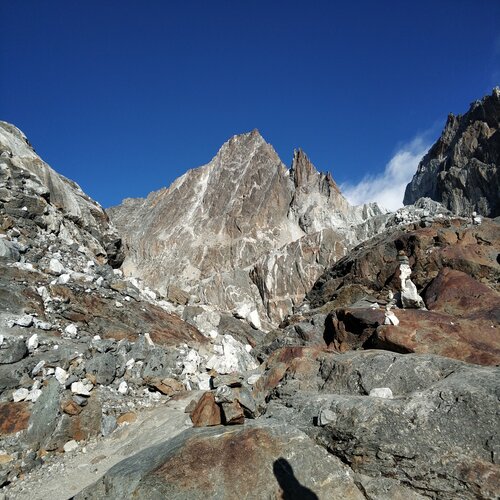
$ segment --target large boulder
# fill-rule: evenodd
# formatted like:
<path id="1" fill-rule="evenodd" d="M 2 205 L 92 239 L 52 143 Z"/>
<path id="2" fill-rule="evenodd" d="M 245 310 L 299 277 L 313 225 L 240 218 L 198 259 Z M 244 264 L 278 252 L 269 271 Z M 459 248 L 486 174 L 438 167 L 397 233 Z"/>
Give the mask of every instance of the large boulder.
<path id="1" fill-rule="evenodd" d="M 382 476 L 400 481 L 423 494 L 442 499 L 465 498 L 496 498 L 500 476 L 498 457 L 498 367 L 479 367 L 433 355 L 404 355 L 379 351 L 351 352 L 341 354 L 294 350 L 296 357 L 288 361 L 285 374 L 274 391 L 268 413 L 299 427 L 358 472 L 373 477 Z M 368 394 L 392 394 L 392 398 L 375 397 Z M 284 359 L 294 353 L 290 352 L 276 359 Z M 391 390 L 374 391 L 383 388 Z"/>
<path id="2" fill-rule="evenodd" d="M 270 498 L 294 498 L 307 500 L 340 498 L 361 500 L 365 498 L 354 482 L 354 475 L 342 462 L 317 445 L 303 433 L 294 428 L 277 425 L 270 420 L 236 428 L 218 428 L 188 429 L 171 440 L 127 458 L 108 471 L 105 476 L 79 494 L 75 498 L 81 500 L 99 499 L 105 497 L 111 499 L 132 498 L 153 499 L 162 498 L 190 500 L 212 498 L 228 499 L 239 498 L 255 499 Z"/>

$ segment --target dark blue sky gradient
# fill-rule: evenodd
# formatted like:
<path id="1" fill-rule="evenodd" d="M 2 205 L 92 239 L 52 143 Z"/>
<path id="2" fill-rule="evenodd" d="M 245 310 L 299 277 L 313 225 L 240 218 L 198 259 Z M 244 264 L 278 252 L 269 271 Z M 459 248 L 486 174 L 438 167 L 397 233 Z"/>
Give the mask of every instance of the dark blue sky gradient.
<path id="1" fill-rule="evenodd" d="M 25 132 L 42 158 L 58 171 L 78 182 L 85 191 L 107 207 L 128 196 L 142 196 L 171 182 L 188 169 L 207 163 L 230 136 L 257 128 L 288 165 L 295 147 L 302 147 L 321 171 L 330 170 L 338 183 L 359 181 L 365 174 L 380 172 L 400 145 L 429 130 L 433 140 L 438 135 L 449 112 L 465 112 L 469 104 L 500 83 L 500 0 L 342 1 L 239 1 L 65 0 L 0 0 L 0 118 L 13 123 Z"/>

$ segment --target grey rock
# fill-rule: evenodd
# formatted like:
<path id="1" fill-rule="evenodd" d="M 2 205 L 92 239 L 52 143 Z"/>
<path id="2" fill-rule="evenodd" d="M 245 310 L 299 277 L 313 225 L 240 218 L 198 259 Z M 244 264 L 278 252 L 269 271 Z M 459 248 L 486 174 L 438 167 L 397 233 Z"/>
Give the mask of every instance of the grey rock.
<path id="1" fill-rule="evenodd" d="M 115 378 L 116 373 L 117 357 L 108 351 L 107 353 L 99 354 L 94 355 L 91 359 L 86 362 L 86 372 L 95 375 L 97 384 L 107 385 L 111 384 Z"/>
<path id="2" fill-rule="evenodd" d="M 4 238 L 0 238 L 0 259 L 3 259 L 16 262 L 20 260 L 20 254 L 19 252 L 13 243 L 9 241 Z"/>
<path id="3" fill-rule="evenodd" d="M 359 473 L 373 477 L 382 476 L 392 478 L 412 488 L 415 492 L 442 499 L 496 498 L 498 485 L 498 466 L 494 458 L 494 443 L 500 439 L 500 430 L 495 423 L 498 418 L 498 367 L 480 367 L 436 356 L 404 355 L 374 352 L 352 352 L 339 355 L 325 355 L 318 364 L 320 368 L 319 380 L 305 381 L 296 376 L 290 376 L 282 382 L 275 395 L 278 401 L 293 409 L 292 413 L 274 410 L 270 413 L 285 419 L 288 424 L 298 426 Z M 394 394 L 393 399 L 367 397 L 366 393 L 377 387 L 390 387 Z M 325 418 L 318 422 L 323 426 L 314 426 L 315 419 L 322 411 Z"/>
<path id="4" fill-rule="evenodd" d="M 117 425 L 117 421 L 115 417 L 111 415 L 105 415 L 102 417 L 101 426 L 101 433 L 104 437 L 109 435 L 116 429 Z"/>
<path id="5" fill-rule="evenodd" d="M 0 346 L 0 364 L 8 364 L 15 363 L 19 361 L 25 357 L 28 353 L 25 340 L 23 338 L 9 337 L 4 340 L 4 341 Z"/>
<path id="6" fill-rule="evenodd" d="M 154 347 L 148 354 L 141 371 L 141 377 L 145 379 L 158 377 L 161 378 L 171 377 L 175 373 L 176 361 L 175 354 L 167 352 L 160 348 Z"/>
<path id="7" fill-rule="evenodd" d="M 49 439 L 56 427 L 58 420 L 60 397 L 59 389 L 60 385 L 55 379 L 50 379 L 42 391 L 42 395 L 38 399 L 34 405 L 28 426 L 26 438 L 29 443 L 35 447 L 42 446 L 45 441 Z"/>

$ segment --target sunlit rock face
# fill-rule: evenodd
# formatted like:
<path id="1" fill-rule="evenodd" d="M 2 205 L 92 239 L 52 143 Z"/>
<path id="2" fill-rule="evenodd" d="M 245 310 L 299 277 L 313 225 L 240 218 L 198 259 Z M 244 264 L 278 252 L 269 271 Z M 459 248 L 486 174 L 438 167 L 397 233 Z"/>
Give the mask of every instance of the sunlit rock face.
<path id="1" fill-rule="evenodd" d="M 416 173 L 406 189 L 404 200 L 404 204 L 412 204 L 421 197 L 428 197 L 440 202 L 454 213 L 468 215 L 475 211 L 485 216 L 494 217 L 500 215 L 500 176 L 499 172 L 500 158 L 500 90 L 497 86 L 491 94 L 473 103 L 467 113 L 457 116 L 450 114 L 441 136 L 420 163 Z"/>
<path id="2" fill-rule="evenodd" d="M 128 252 L 123 267 L 124 273 L 138 276 L 163 294 L 172 282 L 193 293 L 203 301 L 226 310 L 235 310 L 245 304 L 272 322 L 277 322 L 298 303 L 325 267 L 346 254 L 347 248 L 358 243 L 366 234 L 365 221 L 383 213 L 376 204 L 351 208 L 331 177 L 318 172 L 302 151 L 295 151 L 291 168 L 287 169 L 271 146 L 255 130 L 246 134 L 235 136 L 225 143 L 209 164 L 187 172 L 168 188 L 152 193 L 145 199 L 127 199 L 119 206 L 109 210 L 110 217 L 126 241 Z"/>

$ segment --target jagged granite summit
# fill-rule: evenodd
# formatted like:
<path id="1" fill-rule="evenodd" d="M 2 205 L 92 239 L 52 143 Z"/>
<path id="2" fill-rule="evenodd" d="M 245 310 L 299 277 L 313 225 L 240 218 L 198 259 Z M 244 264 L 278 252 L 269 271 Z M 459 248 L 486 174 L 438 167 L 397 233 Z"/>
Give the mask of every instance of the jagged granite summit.
<path id="1" fill-rule="evenodd" d="M 253 308 L 275 321 L 289 313 L 294 301 L 288 297 L 283 301 L 278 298 L 296 288 L 302 298 L 326 264 L 344 255 L 349 247 L 359 242 L 366 234 L 365 221 L 383 212 L 377 205 L 350 206 L 329 174 L 320 174 L 301 150 L 295 151 L 291 168 L 287 169 L 273 148 L 255 131 L 230 138 L 208 165 L 191 170 L 179 178 L 168 188 L 152 193 L 145 199 L 126 199 L 123 204 L 109 210 L 110 217 L 126 242 L 128 252 L 123 267 L 125 273 L 139 276 L 150 286 L 164 293 L 172 282 L 194 293 L 204 301 L 228 310 L 240 307 Z M 277 265 L 280 258 L 288 261 L 288 284 L 295 285 L 284 292 L 279 275 L 284 269 Z M 259 266 L 250 272 L 258 260 Z"/>
<path id="2" fill-rule="evenodd" d="M 404 205 L 412 204 L 421 197 L 428 197 L 440 202 L 453 212 L 464 215 L 469 215 L 474 211 L 489 217 L 500 216 L 500 88 L 496 87 L 491 94 L 473 103 L 467 113 L 457 116 L 450 114 L 441 136 L 422 160 L 415 175 L 406 188 L 404 199 Z"/>

